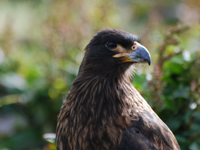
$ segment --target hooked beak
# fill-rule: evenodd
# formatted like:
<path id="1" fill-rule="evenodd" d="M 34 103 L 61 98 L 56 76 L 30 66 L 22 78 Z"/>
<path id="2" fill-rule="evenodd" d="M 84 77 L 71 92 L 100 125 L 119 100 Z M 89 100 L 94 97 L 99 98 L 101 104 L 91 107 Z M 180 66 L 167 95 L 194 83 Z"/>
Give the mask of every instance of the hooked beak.
<path id="1" fill-rule="evenodd" d="M 141 63 L 146 62 L 150 65 L 151 63 L 151 59 L 149 51 L 142 45 L 138 43 L 137 44 L 138 46 L 136 50 L 132 52 L 129 56 L 133 62 Z"/>
<path id="2" fill-rule="evenodd" d="M 131 53 L 120 53 L 113 56 L 113 57 L 118 58 L 122 57 L 123 59 L 122 63 L 129 62 L 139 63 L 143 63 L 147 62 L 150 66 L 151 62 L 151 57 L 149 52 L 144 46 L 137 42 L 135 42 L 131 51 Z"/>

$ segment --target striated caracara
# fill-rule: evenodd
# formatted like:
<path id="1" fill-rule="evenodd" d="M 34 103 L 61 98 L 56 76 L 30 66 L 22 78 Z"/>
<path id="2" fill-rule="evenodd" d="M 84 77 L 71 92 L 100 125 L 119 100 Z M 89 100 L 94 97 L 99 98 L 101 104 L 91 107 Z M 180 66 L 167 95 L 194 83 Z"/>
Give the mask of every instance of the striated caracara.
<path id="1" fill-rule="evenodd" d="M 150 55 L 147 49 L 139 43 L 139 41 L 137 37 L 127 32 L 114 29 L 106 29 L 97 33 L 86 47 L 85 55 L 81 64 L 78 75 L 72 85 L 72 87 L 61 109 L 58 117 L 56 142 L 57 142 L 57 150 L 181 150 L 173 134 L 163 121 L 156 114 L 131 83 L 132 76 L 133 74 L 134 64 L 147 62 L 149 65 L 151 61 Z"/>

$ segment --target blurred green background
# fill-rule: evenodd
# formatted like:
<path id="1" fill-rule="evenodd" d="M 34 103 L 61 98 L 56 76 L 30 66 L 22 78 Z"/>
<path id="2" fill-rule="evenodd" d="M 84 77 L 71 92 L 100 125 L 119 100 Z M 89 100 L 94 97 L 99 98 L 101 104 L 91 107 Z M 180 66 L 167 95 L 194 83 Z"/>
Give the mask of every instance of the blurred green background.
<path id="1" fill-rule="evenodd" d="M 96 32 L 102 29 L 109 28 L 115 28 L 124 30 L 139 35 L 143 44 L 149 49 L 152 57 L 152 64 L 150 67 L 146 65 L 139 65 L 132 83 L 140 92 L 161 118 L 170 128 L 174 133 L 180 145 L 182 150 L 200 150 L 200 51 L 200 0 L 177 0 L 159 1 L 153 0 L 149 1 L 145 0 L 108 0 L 99 0 L 95 1 L 85 0 L 0 0 L 0 150 L 54 150 L 56 146 L 44 140 L 43 135 L 47 133 L 55 133 L 57 116 L 63 101 L 70 89 L 71 85 L 76 76 L 84 54 L 84 48 L 89 41 Z"/>

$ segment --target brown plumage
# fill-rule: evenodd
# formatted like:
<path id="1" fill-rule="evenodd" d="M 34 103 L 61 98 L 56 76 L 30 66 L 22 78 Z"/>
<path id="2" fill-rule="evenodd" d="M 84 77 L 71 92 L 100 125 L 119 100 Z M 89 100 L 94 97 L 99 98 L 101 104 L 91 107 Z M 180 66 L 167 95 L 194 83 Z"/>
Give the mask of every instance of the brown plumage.
<path id="1" fill-rule="evenodd" d="M 140 44 L 137 37 L 127 32 L 113 29 L 107 29 L 98 32 L 86 47 L 86 51 L 77 77 L 73 83 L 70 91 L 59 113 L 57 127 L 57 136 L 56 138 L 58 150 L 179 150 L 180 148 L 173 134 L 163 121 L 160 119 L 131 83 L 134 67 L 134 63 L 139 63 L 146 62 L 150 64 L 151 59 L 149 53 L 145 47 Z"/>

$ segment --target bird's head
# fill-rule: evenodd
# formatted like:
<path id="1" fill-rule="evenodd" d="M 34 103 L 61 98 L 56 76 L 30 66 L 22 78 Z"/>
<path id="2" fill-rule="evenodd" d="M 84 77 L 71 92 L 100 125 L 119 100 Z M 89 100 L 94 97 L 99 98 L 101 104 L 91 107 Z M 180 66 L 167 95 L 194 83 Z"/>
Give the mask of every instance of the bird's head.
<path id="1" fill-rule="evenodd" d="M 92 70 L 96 72 L 102 72 L 102 74 L 105 70 L 106 72 L 113 71 L 119 68 L 127 68 L 133 64 L 138 63 L 148 63 L 150 66 L 151 60 L 151 59 L 150 55 L 148 51 L 144 46 L 140 44 L 138 37 L 125 31 L 113 29 L 106 29 L 97 33 L 86 47 L 85 50 L 86 50 L 85 57 L 84 57 L 82 65 L 86 67 L 87 64 L 87 68 Z"/>

